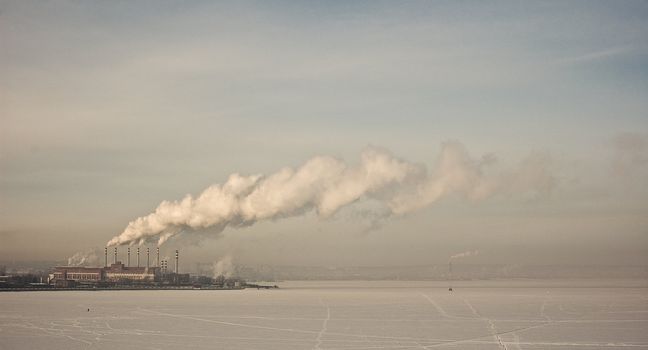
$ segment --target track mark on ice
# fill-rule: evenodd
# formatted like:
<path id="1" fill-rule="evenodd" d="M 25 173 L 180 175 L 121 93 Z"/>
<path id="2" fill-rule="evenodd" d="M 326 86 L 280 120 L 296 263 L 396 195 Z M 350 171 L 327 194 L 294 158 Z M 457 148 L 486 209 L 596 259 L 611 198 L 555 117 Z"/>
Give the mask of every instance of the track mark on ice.
<path id="1" fill-rule="evenodd" d="M 305 330 L 301 329 L 283 328 L 260 326 L 228 322 L 185 315 L 172 314 L 141 308 L 137 309 L 145 313 L 176 318 L 185 319 L 231 326 L 257 329 L 297 333 L 308 334 L 319 334 L 318 331 Z M 358 334 L 339 332 L 327 332 L 327 334 L 331 335 L 355 337 L 360 338 L 371 338 L 373 342 L 375 339 L 417 343 L 418 342 L 448 342 L 454 340 L 444 339 L 418 338 L 414 337 L 403 337 L 379 335 Z"/>
<path id="2" fill-rule="evenodd" d="M 473 305 L 466 300 L 467 299 L 462 298 L 463 301 L 466 306 L 470 309 L 473 314 L 474 315 L 478 318 L 483 318 L 477 311 L 473 306 Z"/>
<path id="3" fill-rule="evenodd" d="M 514 342 L 513 346 L 514 345 L 517 350 L 521 350 L 520 339 L 519 335 L 515 332 L 512 332 L 514 333 L 511 333 L 513 337 Z"/>
<path id="4" fill-rule="evenodd" d="M 546 296 L 540 308 L 540 316 L 544 318 L 546 320 L 550 322 L 553 320 L 546 314 L 546 308 L 550 297 L 549 292 L 548 290 L 546 293 Z"/>
<path id="5" fill-rule="evenodd" d="M 449 315 L 444 309 L 429 296 L 427 294 L 421 293 L 421 294 L 424 298 L 428 300 L 428 301 L 437 311 L 440 314 L 444 317 L 451 318 L 453 318 L 453 316 Z"/>
<path id="6" fill-rule="evenodd" d="M 324 304 L 324 303 L 320 297 L 320 303 L 321 305 L 326 307 L 326 311 L 327 315 L 323 322 L 322 327 L 320 331 L 317 335 L 316 342 L 317 342 L 314 348 L 315 349 L 321 349 L 320 347 L 322 344 L 322 336 L 326 333 L 329 320 L 330 320 L 330 307 L 328 304 Z"/>
<path id="7" fill-rule="evenodd" d="M 489 337 L 493 337 L 495 336 L 499 338 L 499 336 L 507 334 L 511 334 L 537 328 L 543 327 L 549 325 L 549 323 L 542 323 L 542 324 L 525 327 L 515 329 L 508 331 L 499 332 L 492 334 L 481 336 L 465 339 L 460 339 L 451 341 L 447 341 L 436 344 L 429 345 L 424 348 L 427 349 L 435 347 L 439 347 L 464 343 L 480 343 L 479 340 Z M 536 343 L 523 343 L 526 345 L 532 345 Z M 490 341 L 489 344 L 493 344 Z"/>
<path id="8" fill-rule="evenodd" d="M 66 333 L 71 331 L 67 329 L 63 329 L 55 328 L 53 327 L 66 327 L 66 325 L 59 325 L 54 322 L 50 322 L 50 327 L 40 327 L 31 322 L 27 322 L 19 326 L 29 329 L 37 330 L 43 332 L 46 336 L 50 336 L 60 338 L 66 338 L 89 345 L 93 345 L 93 343 L 89 341 L 82 339 L 74 337 Z"/>
<path id="9" fill-rule="evenodd" d="M 209 319 L 202 318 L 183 315 L 179 315 L 167 313 L 144 309 L 140 308 L 140 310 L 154 314 L 171 317 L 192 320 L 193 320 L 230 326 L 258 329 L 266 330 L 281 331 L 299 333 L 315 334 L 319 332 L 312 331 L 288 328 L 283 328 L 251 325 L 238 323 L 228 322 Z"/>
<path id="10" fill-rule="evenodd" d="M 494 339 L 499 345 L 501 349 L 508 350 L 506 346 L 503 342 L 500 336 L 498 333 L 494 323 L 490 318 L 487 318 L 481 315 L 467 299 L 463 298 L 462 297 L 463 302 L 468 306 L 475 316 L 488 322 L 491 333 Z"/>

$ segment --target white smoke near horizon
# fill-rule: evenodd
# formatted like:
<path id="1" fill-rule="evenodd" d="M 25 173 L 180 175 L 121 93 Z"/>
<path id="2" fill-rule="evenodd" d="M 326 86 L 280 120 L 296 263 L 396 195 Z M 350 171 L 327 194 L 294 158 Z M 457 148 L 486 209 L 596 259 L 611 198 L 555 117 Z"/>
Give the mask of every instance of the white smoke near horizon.
<path id="1" fill-rule="evenodd" d="M 222 276 L 226 278 L 230 278 L 234 275 L 235 269 L 233 262 L 233 259 L 231 255 L 226 255 L 218 261 L 213 265 L 213 277 L 216 278 Z"/>
<path id="2" fill-rule="evenodd" d="M 100 257 L 102 256 L 102 252 L 97 248 L 89 250 L 75 253 L 75 254 L 67 259 L 67 266 L 97 266 L 100 262 Z"/>
<path id="3" fill-rule="evenodd" d="M 130 222 L 123 232 L 110 240 L 107 245 L 140 244 L 155 240 L 161 245 L 173 236 L 211 228 L 218 234 L 228 227 L 234 228 L 251 225 L 257 222 L 302 215 L 313 210 L 322 218 L 331 217 L 341 208 L 363 199 L 376 201 L 386 208 L 386 217 L 405 214 L 427 206 L 446 196 L 457 194 L 469 200 L 481 200 L 499 193 L 504 194 L 531 192 L 536 193 L 548 193 L 556 183 L 549 171 L 550 162 L 547 157 L 535 155 L 524 160 L 517 169 L 488 176 L 484 169 L 496 161 L 493 156 L 484 156 L 476 160 L 471 157 L 460 142 L 451 141 L 443 143 L 436 165 L 429 174 L 425 165 L 412 163 L 396 158 L 386 150 L 370 147 L 362 152 L 359 165 L 348 165 L 344 161 L 328 156 L 318 156 L 309 160 L 297 169 L 286 167 L 273 174 L 244 176 L 234 172 L 224 184 L 212 185 L 196 197 L 189 195 L 178 201 L 163 201 L 154 212 Z"/>
<path id="4" fill-rule="evenodd" d="M 457 259 L 467 257 L 479 255 L 479 250 L 475 250 L 471 251 L 468 251 L 452 255 L 449 260 Z"/>

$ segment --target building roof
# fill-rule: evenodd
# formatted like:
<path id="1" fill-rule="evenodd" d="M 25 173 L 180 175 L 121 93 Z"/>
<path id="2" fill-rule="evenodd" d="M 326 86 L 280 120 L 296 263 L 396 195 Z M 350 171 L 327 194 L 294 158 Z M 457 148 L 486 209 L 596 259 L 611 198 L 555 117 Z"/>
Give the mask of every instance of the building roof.
<path id="1" fill-rule="evenodd" d="M 160 267 L 130 267 L 124 266 L 122 262 L 112 263 L 109 267 L 94 267 L 72 266 L 58 266 L 54 268 L 54 272 L 62 273 L 65 271 L 68 273 L 103 273 L 101 272 L 110 273 L 129 273 L 138 274 L 153 273 Z"/>
<path id="2" fill-rule="evenodd" d="M 56 267 L 55 268 L 55 272 L 61 272 L 65 271 L 69 273 L 101 273 L 103 269 L 99 267 L 93 267 L 71 266 L 58 266 Z"/>

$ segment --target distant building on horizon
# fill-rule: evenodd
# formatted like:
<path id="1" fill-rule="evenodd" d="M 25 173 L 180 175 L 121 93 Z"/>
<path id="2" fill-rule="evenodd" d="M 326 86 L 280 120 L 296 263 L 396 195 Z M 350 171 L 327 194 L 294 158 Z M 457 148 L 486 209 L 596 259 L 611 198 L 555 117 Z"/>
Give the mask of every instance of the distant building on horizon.
<path id="1" fill-rule="evenodd" d="M 90 267 L 68 266 L 59 266 L 55 267 L 53 273 L 50 274 L 50 283 L 62 286 L 74 283 L 86 283 L 90 284 L 104 282 L 132 282 L 136 281 L 147 282 L 152 282 L 160 280 L 162 276 L 162 272 L 160 267 L 131 267 L 125 266 L 122 262 L 118 261 L 107 267 Z"/>

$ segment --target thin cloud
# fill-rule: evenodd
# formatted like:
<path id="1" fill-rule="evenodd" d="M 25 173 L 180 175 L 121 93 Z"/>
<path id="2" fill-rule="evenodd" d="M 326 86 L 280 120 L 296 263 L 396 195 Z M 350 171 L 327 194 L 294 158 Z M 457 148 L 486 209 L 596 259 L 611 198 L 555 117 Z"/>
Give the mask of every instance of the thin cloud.
<path id="1" fill-rule="evenodd" d="M 596 51 L 574 56 L 559 59 L 556 63 L 562 65 L 568 65 L 585 63 L 602 60 L 617 56 L 626 55 L 632 53 L 635 49 L 629 46 L 618 47 L 610 48 L 603 50 Z"/>

